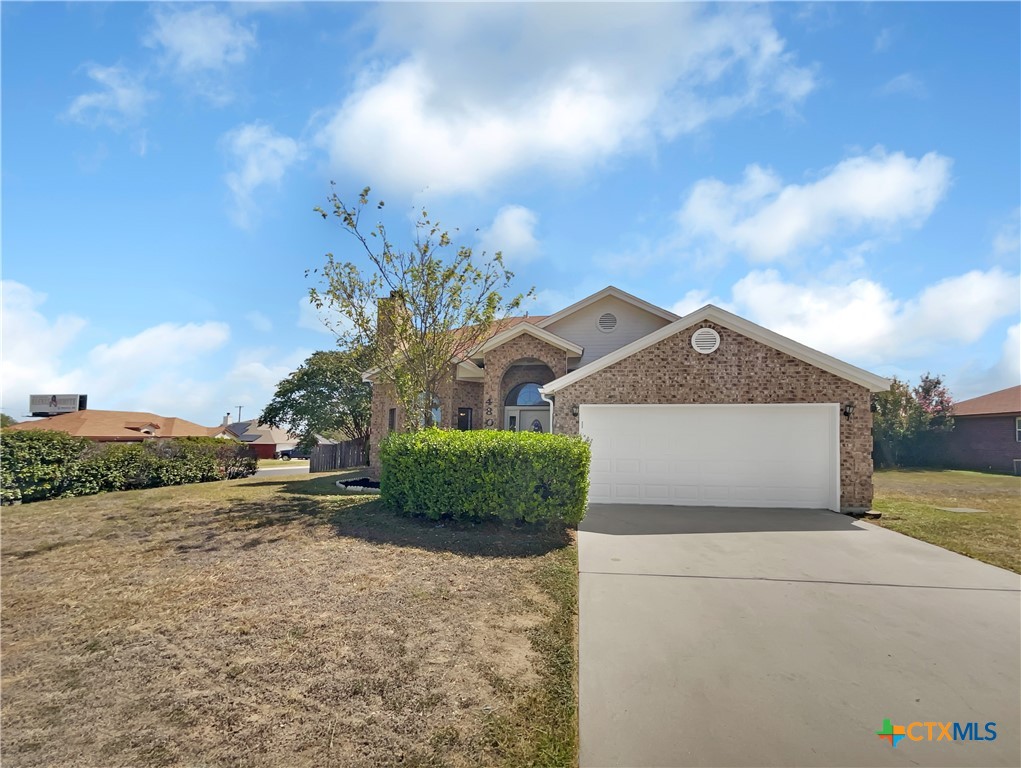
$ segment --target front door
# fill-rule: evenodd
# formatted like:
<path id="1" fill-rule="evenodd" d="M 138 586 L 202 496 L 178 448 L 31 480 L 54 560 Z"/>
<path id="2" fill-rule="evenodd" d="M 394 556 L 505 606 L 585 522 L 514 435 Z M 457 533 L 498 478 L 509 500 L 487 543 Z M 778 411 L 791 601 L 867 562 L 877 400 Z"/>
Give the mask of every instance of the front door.
<path id="1" fill-rule="evenodd" d="M 505 407 L 505 423 L 504 428 L 511 431 L 524 431 L 548 433 L 550 429 L 550 413 L 549 408 L 543 407 L 539 408 L 519 407 Z"/>

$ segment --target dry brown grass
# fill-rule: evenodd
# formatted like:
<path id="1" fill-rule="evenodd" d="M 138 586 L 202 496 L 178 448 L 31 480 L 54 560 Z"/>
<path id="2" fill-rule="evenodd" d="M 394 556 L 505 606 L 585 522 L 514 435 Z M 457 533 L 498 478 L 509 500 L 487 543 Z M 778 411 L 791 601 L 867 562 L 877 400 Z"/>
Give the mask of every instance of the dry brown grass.
<path id="1" fill-rule="evenodd" d="M 574 675 L 569 635 L 576 585 L 569 537 L 562 531 L 469 528 L 394 518 L 372 498 L 333 495 L 335 476 L 246 480 L 45 502 L 4 509 L 2 525 L 3 766 L 77 765 L 302 766 L 450 766 L 527 764 L 535 760 L 533 746 L 566 762 L 573 760 L 573 692 L 561 684 Z"/>

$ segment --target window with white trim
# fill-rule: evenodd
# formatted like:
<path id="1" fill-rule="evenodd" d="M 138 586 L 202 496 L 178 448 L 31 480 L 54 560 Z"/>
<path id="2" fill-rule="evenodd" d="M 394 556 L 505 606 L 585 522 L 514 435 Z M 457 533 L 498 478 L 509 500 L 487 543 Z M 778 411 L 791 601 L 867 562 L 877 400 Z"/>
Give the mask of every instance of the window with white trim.
<path id="1" fill-rule="evenodd" d="M 1021 443 L 1021 417 L 1016 417 L 1015 423 L 1016 429 L 1016 441 Z"/>

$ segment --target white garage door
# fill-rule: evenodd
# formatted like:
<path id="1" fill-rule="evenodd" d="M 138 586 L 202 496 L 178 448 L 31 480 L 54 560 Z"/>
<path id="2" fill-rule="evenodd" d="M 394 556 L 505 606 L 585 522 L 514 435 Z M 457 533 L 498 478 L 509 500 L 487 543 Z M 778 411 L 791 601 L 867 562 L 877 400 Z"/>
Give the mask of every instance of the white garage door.
<path id="1" fill-rule="evenodd" d="M 580 405 L 581 433 L 592 440 L 590 501 L 594 503 L 622 503 L 756 507 L 828 508 L 839 512 L 839 413 L 837 404 L 790 404 L 774 405 Z"/>

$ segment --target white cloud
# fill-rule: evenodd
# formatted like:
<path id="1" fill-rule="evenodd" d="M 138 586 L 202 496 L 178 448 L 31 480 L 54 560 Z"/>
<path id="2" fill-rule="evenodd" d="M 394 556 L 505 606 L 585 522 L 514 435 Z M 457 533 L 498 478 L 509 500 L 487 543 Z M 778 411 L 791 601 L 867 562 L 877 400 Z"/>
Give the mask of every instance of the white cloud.
<path id="1" fill-rule="evenodd" d="M 333 327 L 343 332 L 351 328 L 352 324 L 347 318 L 325 304 L 322 309 L 317 309 L 306 296 L 298 299 L 298 318 L 297 323 L 298 327 L 336 336 Z"/>
<path id="2" fill-rule="evenodd" d="M 79 392 L 80 378 L 77 371 L 62 371 L 60 359 L 65 350 L 73 344 L 86 324 L 85 319 L 72 315 L 60 315 L 52 321 L 41 312 L 47 294 L 35 291 L 23 284 L 5 279 L 0 284 L 0 298 L 2 302 L 2 357 L 0 361 L 0 380 L 2 380 L 4 412 L 18 419 L 28 411 L 29 395 L 35 393 L 70 393 Z"/>
<path id="3" fill-rule="evenodd" d="M 945 195 L 950 183 L 951 160 L 934 152 L 917 159 L 898 153 L 889 154 L 879 147 L 872 154 L 848 158 L 817 180 L 803 184 L 784 184 L 774 172 L 756 165 L 748 166 L 740 183 L 729 185 L 714 178 L 697 181 L 678 216 L 684 235 L 712 250 L 742 253 L 753 261 L 768 262 L 791 256 L 801 249 L 818 245 L 832 236 L 863 232 L 882 232 L 897 225 L 920 225 Z"/>
<path id="4" fill-rule="evenodd" d="M 201 377 L 190 376 L 182 369 L 178 377 L 150 377 L 131 394 L 130 405 L 125 408 L 153 411 L 163 415 L 184 417 L 207 426 L 213 426 L 221 422 L 225 413 L 230 412 L 232 421 L 237 419 L 237 406 L 242 405 L 242 419 L 257 417 L 273 395 L 277 384 L 295 369 L 311 354 L 311 350 L 299 349 L 284 353 L 272 348 L 239 349 L 232 357 L 226 355 L 215 376 Z"/>
<path id="5" fill-rule="evenodd" d="M 538 289 L 532 299 L 524 301 L 522 308 L 523 313 L 531 315 L 547 315 L 555 313 L 569 306 L 584 297 L 586 294 L 578 292 L 578 285 L 570 293 L 555 289 Z M 589 295 L 605 286 L 600 287 L 588 292 Z"/>
<path id="6" fill-rule="evenodd" d="M 180 324 L 167 322 L 144 330 L 132 336 L 122 338 L 110 344 L 101 344 L 93 348 L 89 355 L 90 363 L 98 369 L 109 368 L 118 371 L 118 375 L 130 370 L 143 370 L 159 365 L 172 365 L 187 362 L 199 356 L 216 351 L 229 341 L 231 328 L 225 323 L 213 322 Z"/>
<path id="7" fill-rule="evenodd" d="M 889 49 L 895 37 L 895 31 L 891 28 L 887 27 L 882 29 L 881 29 L 874 39 L 873 44 L 873 52 L 883 52 Z"/>
<path id="8" fill-rule="evenodd" d="M 270 332 L 273 328 L 273 324 L 270 318 L 258 311 L 251 311 L 244 316 L 255 330 L 262 332 Z"/>
<path id="9" fill-rule="evenodd" d="M 244 417 L 257 415 L 270 399 L 278 383 L 312 353 L 310 349 L 291 349 L 284 352 L 271 348 L 227 349 L 232 330 L 224 322 L 165 323 L 82 350 L 81 333 L 87 321 L 69 314 L 50 319 L 45 312 L 46 295 L 14 281 L 0 281 L 2 292 L 2 359 L 0 363 L 4 412 L 18 419 L 27 413 L 30 393 L 86 393 L 92 409 L 145 411 L 184 418 L 208 426 L 218 425 L 229 408 L 235 414 L 238 403 L 245 407 Z M 69 359 L 80 359 L 80 365 L 70 366 Z"/>
<path id="10" fill-rule="evenodd" d="M 1021 208 L 1017 208 L 1007 222 L 1003 224 L 995 236 L 993 242 L 994 253 L 999 256 L 1009 255 L 1015 257 L 1021 256 Z"/>
<path id="11" fill-rule="evenodd" d="M 210 6 L 192 7 L 185 9 L 167 10 L 161 9 L 155 13 L 153 26 L 142 41 L 149 47 L 161 50 L 164 65 L 171 69 L 177 77 L 213 103 L 222 104 L 232 101 L 233 95 L 224 78 L 229 68 L 242 64 L 256 44 L 254 28 L 243 24 Z"/>
<path id="12" fill-rule="evenodd" d="M 224 177 L 233 198 L 232 218 L 239 226 L 246 227 L 251 223 L 251 218 L 256 211 L 255 192 L 265 185 L 278 185 L 286 172 L 301 156 L 301 148 L 297 141 L 274 131 L 270 126 L 257 122 L 239 126 L 223 136 L 220 142 L 227 152 L 233 169 Z"/>
<path id="13" fill-rule="evenodd" d="M 84 93 L 76 97 L 65 112 L 67 118 L 79 123 L 92 126 L 104 125 L 116 130 L 138 122 L 143 117 L 147 103 L 155 96 L 144 87 L 143 78 L 121 66 L 105 66 L 91 64 L 86 67 L 87 76 L 100 86 L 99 90 Z"/>
<path id="14" fill-rule="evenodd" d="M 499 209 L 490 227 L 480 234 L 478 253 L 484 252 L 491 256 L 501 251 L 507 265 L 512 266 L 528 263 L 540 254 L 540 245 L 534 233 L 538 220 L 536 213 L 525 207 L 518 205 L 508 205 Z"/>
<path id="15" fill-rule="evenodd" d="M 987 385 L 992 391 L 1018 385 L 1021 381 L 1021 324 L 1016 324 L 1009 327 L 1003 344 L 1001 358 L 997 366 L 993 369 L 991 378 Z"/>
<path id="16" fill-rule="evenodd" d="M 878 94 L 886 96 L 897 96 L 902 95 L 911 96 L 915 98 L 925 98 L 928 94 L 928 90 L 924 82 L 916 75 L 909 72 L 905 72 L 892 78 L 881 86 L 878 90 Z"/>
<path id="17" fill-rule="evenodd" d="M 723 303 L 719 298 L 712 296 L 709 291 L 698 289 L 691 289 L 681 299 L 673 304 L 670 309 L 673 313 L 683 317 L 691 312 L 708 304 L 713 304 L 721 307 Z"/>
<path id="18" fill-rule="evenodd" d="M 956 401 L 972 398 L 1018 385 L 1021 381 L 1021 324 L 1014 324 L 1006 329 L 999 359 L 993 365 L 983 367 L 979 361 L 962 356 L 958 369 L 947 376 L 946 380 Z"/>
<path id="19" fill-rule="evenodd" d="M 670 139 L 746 110 L 787 109 L 800 103 L 816 84 L 812 70 L 796 65 L 764 9 L 736 5 L 711 10 L 689 4 L 530 4 L 384 5 L 376 9 L 378 51 L 388 57 L 367 68 L 358 87 L 320 129 L 317 140 L 328 151 L 334 165 L 393 188 L 439 192 L 477 191 L 530 167 L 575 173 L 618 153 L 639 150 L 659 138 Z"/>
<path id="20" fill-rule="evenodd" d="M 997 321 L 1021 314 L 1021 279 L 995 267 L 987 271 L 974 270 L 927 286 L 911 299 L 898 299 L 880 283 L 864 278 L 838 283 L 810 282 L 803 285 L 784 280 L 776 270 L 753 271 L 733 285 L 731 301 L 723 306 L 776 332 L 827 353 L 863 364 L 892 364 L 923 358 L 941 349 L 968 345 L 979 341 Z"/>

